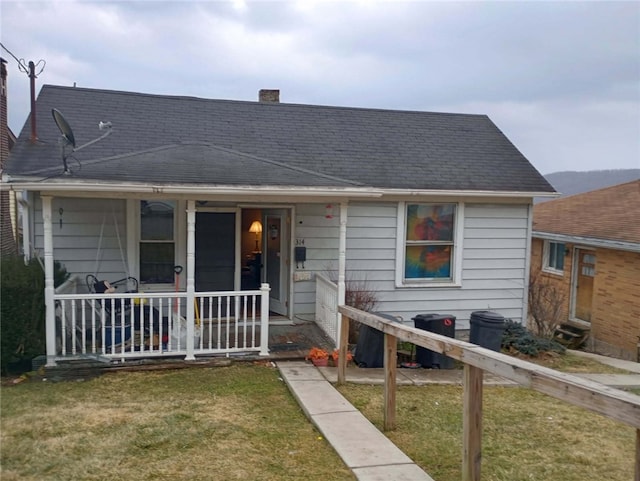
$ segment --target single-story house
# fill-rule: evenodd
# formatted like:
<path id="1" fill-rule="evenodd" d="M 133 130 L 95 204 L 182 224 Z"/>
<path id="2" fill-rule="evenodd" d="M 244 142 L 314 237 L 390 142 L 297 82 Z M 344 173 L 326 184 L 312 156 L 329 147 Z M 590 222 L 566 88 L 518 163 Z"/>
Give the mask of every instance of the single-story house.
<path id="1" fill-rule="evenodd" d="M 561 320 L 572 326 L 590 331 L 587 347 L 595 351 L 625 359 L 638 360 L 640 337 L 640 180 L 536 204 L 534 208 L 532 244 L 531 275 L 539 275 L 556 287 L 562 301 Z"/>
<path id="2" fill-rule="evenodd" d="M 468 329 L 471 312 L 490 309 L 519 322 L 527 318 L 527 289 L 533 197 L 553 195 L 555 191 L 487 116 L 290 104 L 280 102 L 278 90 L 260 90 L 259 101 L 233 101 L 44 85 L 36 98 L 37 133 L 26 123 L 11 154 L 3 185 L 17 192 L 25 209 L 23 229 L 25 252 L 42 257 L 45 263 L 49 364 L 61 357 L 90 353 L 122 358 L 171 354 L 191 359 L 198 355 L 254 350 L 267 355 L 265 332 L 270 319 L 316 321 L 337 341 L 337 305 L 343 303 L 350 288 L 374 294 L 377 311 L 391 314 L 410 324 L 418 313 L 446 313 L 457 317 L 457 329 Z M 53 261 L 61 262 L 77 281 L 74 285 L 53 289 Z M 96 280 L 114 281 L 126 278 L 135 280 L 113 294 L 95 289 Z M 117 308 L 123 302 L 137 313 L 134 317 Z M 176 325 L 187 330 L 175 337 Z M 127 345 L 120 337 L 136 339 Z"/>

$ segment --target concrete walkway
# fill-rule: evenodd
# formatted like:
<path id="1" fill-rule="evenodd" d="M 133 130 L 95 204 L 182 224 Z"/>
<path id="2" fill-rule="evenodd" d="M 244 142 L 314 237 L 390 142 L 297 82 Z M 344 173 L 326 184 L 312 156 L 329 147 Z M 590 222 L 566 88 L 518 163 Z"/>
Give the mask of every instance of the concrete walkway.
<path id="1" fill-rule="evenodd" d="M 318 369 L 309 363 L 298 361 L 277 363 L 283 379 L 307 416 L 332 446 L 345 463 L 352 471 L 359 481 L 401 480 L 406 481 L 432 481 L 434 480 L 400 450 L 354 407 L 326 380 Z"/>
<path id="2" fill-rule="evenodd" d="M 332 446 L 359 481 L 381 481 L 385 480 L 428 481 L 433 479 L 400 450 L 354 407 L 331 385 L 337 381 L 337 367 L 316 367 L 304 361 L 278 361 L 277 365 L 283 379 L 307 416 Z M 575 374 L 582 377 L 616 388 L 640 388 L 640 364 L 578 351 L 571 351 L 631 372 L 630 374 Z M 403 369 L 397 369 L 397 385 L 462 384 L 462 370 Z M 348 367 L 346 378 L 350 383 L 384 384 L 384 369 L 368 369 Z M 485 373 L 484 384 L 488 386 L 493 385 L 516 386 L 512 381 Z"/>
<path id="3" fill-rule="evenodd" d="M 570 350 L 569 352 L 575 355 L 589 358 L 601 363 L 604 364 L 621 369 L 640 374 L 640 363 L 632 361 L 623 360 L 615 358 L 587 352 L 574 350 Z"/>

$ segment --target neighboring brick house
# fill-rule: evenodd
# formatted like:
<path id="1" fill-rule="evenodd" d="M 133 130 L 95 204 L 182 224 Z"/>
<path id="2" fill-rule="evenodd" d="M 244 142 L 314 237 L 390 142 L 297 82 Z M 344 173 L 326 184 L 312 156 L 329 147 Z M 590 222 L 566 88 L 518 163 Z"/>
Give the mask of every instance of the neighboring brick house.
<path id="1" fill-rule="evenodd" d="M 0 254 L 7 255 L 17 254 L 16 233 L 15 226 L 16 214 L 15 207 L 14 192 L 3 190 L 0 193 Z M 0 57 L 0 174 L 2 171 L 10 151 L 16 139 L 8 126 L 7 91 L 7 76 L 6 61 Z"/>
<path id="2" fill-rule="evenodd" d="M 541 275 L 559 286 L 566 298 L 562 313 L 563 320 L 590 328 L 589 349 L 622 358 L 637 360 L 640 341 L 640 179 L 634 181 L 538 204 L 534 206 L 532 244 L 531 276 Z"/>

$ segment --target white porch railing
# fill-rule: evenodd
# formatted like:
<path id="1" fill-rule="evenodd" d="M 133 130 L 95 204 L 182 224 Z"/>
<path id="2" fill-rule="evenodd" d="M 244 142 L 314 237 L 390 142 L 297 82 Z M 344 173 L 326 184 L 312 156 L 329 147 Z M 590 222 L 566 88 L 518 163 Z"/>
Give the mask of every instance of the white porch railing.
<path id="1" fill-rule="evenodd" d="M 262 355 L 268 355 L 268 333 L 269 287 L 266 283 L 257 291 L 196 292 L 190 300 L 187 292 L 84 294 L 76 294 L 76 282 L 68 282 L 55 291 L 54 298 L 56 309 L 56 351 L 55 356 L 57 360 L 84 355 L 102 356 L 114 359 L 126 359 L 187 355 L 213 355 L 256 352 Z M 187 319 L 188 302 L 194 303 L 194 319 Z M 193 336 L 188 336 L 188 323 L 193 323 Z"/>
<path id="2" fill-rule="evenodd" d="M 339 344 L 339 337 L 340 333 L 339 324 L 338 301 L 338 286 L 326 277 L 320 274 L 316 274 L 316 295 L 315 314 L 316 322 L 330 338 L 334 341 L 337 347 Z"/>

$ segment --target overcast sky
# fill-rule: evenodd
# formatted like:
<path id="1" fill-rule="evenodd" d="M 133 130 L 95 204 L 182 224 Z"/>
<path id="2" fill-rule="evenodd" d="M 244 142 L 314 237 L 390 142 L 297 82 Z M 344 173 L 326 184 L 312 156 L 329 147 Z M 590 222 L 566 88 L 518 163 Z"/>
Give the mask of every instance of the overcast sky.
<path id="1" fill-rule="evenodd" d="M 236 100 L 257 100 L 259 88 L 280 88 L 282 102 L 357 107 L 487 114 L 541 173 L 640 167 L 640 2 L 551 2 L 311 1 L 134 1 L 1 1 L 0 41 L 18 58 L 39 63 L 36 90 L 47 84 Z M 27 119 L 29 104 L 29 80 L 6 49 L 0 53 L 9 63 L 9 126 L 17 135 Z"/>

